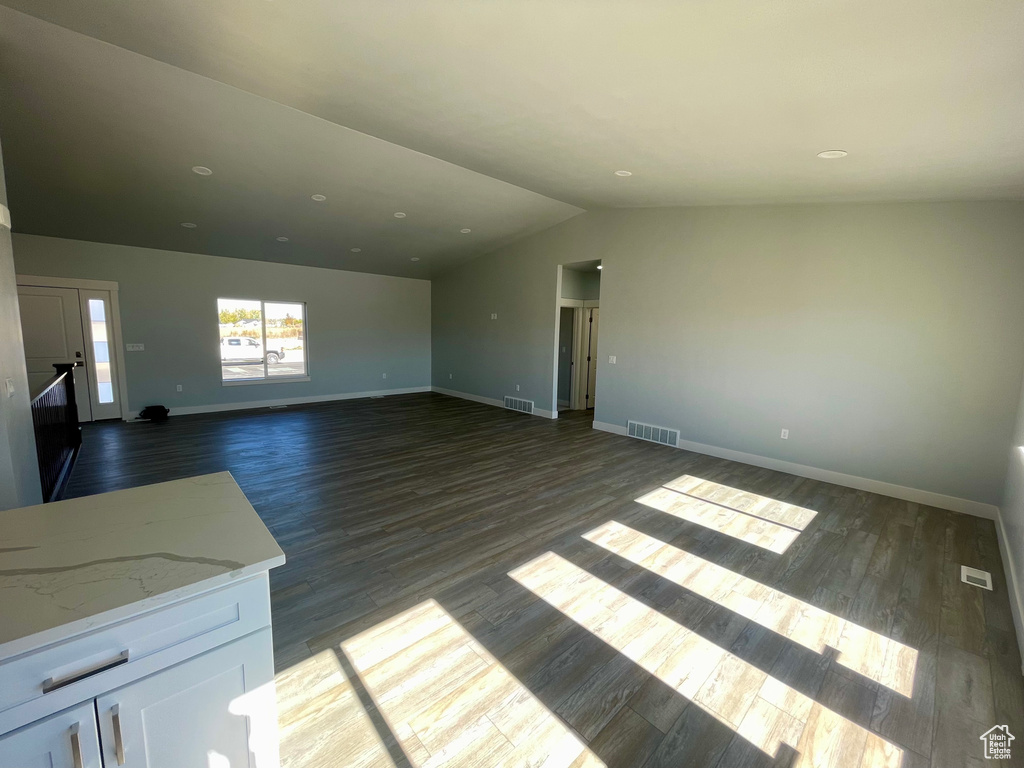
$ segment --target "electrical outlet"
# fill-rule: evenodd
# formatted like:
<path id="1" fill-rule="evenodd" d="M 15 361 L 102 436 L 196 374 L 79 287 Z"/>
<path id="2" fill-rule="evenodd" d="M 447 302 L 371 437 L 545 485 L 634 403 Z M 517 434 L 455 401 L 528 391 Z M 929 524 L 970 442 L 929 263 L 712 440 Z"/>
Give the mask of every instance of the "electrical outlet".
<path id="1" fill-rule="evenodd" d="M 492 313 L 491 316 L 491 320 L 497 320 L 498 318 L 498 317 L 497 313 Z"/>
<path id="2" fill-rule="evenodd" d="M 15 393 L 15 388 L 14 383 L 12 378 L 6 378 L 4 384 L 5 391 L 8 398 L 12 398 Z"/>
<path id="3" fill-rule="evenodd" d="M 608 359 L 609 364 L 616 364 L 617 360 L 615 355 L 610 355 Z"/>
<path id="4" fill-rule="evenodd" d="M 516 387 L 516 391 L 519 392 L 520 390 L 520 385 L 517 384 Z"/>
<path id="5" fill-rule="evenodd" d="M 449 380 L 453 380 L 453 374 L 451 373 L 449 373 Z"/>
<path id="6" fill-rule="evenodd" d="M 145 350 L 144 344 L 138 343 L 129 343 L 125 345 L 126 347 L 126 351 L 131 352 L 140 352 Z"/>
<path id="7" fill-rule="evenodd" d="M 179 385 L 176 385 L 176 391 L 180 393 L 181 392 L 183 391 L 183 388 L 181 384 L 177 384 Z"/>
<path id="8" fill-rule="evenodd" d="M 788 439 L 789 437 L 789 430 L 784 428 L 781 431 L 781 439 Z"/>
<path id="9" fill-rule="evenodd" d="M 387 373 L 383 373 L 382 376 L 383 379 L 387 379 Z"/>

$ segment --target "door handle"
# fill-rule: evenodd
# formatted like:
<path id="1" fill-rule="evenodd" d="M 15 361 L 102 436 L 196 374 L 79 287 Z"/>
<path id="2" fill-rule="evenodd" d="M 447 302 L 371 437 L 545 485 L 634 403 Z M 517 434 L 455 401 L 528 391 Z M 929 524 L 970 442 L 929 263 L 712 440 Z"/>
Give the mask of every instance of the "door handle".
<path id="1" fill-rule="evenodd" d="M 75 723 L 70 730 L 70 737 L 73 762 L 74 768 L 83 768 L 83 762 L 79 732 L 80 730 L 80 723 Z"/>
<path id="2" fill-rule="evenodd" d="M 60 679 L 49 678 L 43 682 L 42 687 L 43 694 L 49 693 L 89 677 L 100 673 L 121 665 L 128 662 L 129 658 L 129 653 L 126 649 L 114 659 L 110 661 L 89 668 Z"/>
<path id="3" fill-rule="evenodd" d="M 114 740 L 114 745 L 116 761 L 118 766 L 124 765 L 125 761 L 125 757 L 121 726 L 119 712 L 119 705 L 115 704 L 111 709 Z"/>

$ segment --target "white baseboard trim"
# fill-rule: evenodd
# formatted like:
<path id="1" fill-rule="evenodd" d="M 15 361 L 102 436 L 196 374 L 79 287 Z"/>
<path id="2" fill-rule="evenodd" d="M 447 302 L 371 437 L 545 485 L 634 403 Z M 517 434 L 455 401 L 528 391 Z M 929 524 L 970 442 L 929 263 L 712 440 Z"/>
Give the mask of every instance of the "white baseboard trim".
<path id="1" fill-rule="evenodd" d="M 602 431 L 618 435 L 628 436 L 628 431 L 627 427 L 595 420 L 593 423 L 593 428 Z"/>
<path id="2" fill-rule="evenodd" d="M 491 398 L 464 392 L 434 386 L 430 388 L 434 392 L 454 397 L 497 407 L 504 408 L 504 401 L 499 399 Z M 557 418 L 557 412 L 541 409 L 535 407 L 532 415 L 550 419 Z"/>
<path id="3" fill-rule="evenodd" d="M 256 409 L 276 406 L 295 405 L 393 395 L 428 392 L 432 389 L 428 386 L 359 392 L 309 396 L 229 403 L 194 406 L 170 407 L 170 416 L 189 415 L 226 411 Z M 129 419 L 135 419 L 138 415 L 139 411 L 131 411 Z"/>
<path id="4" fill-rule="evenodd" d="M 1007 538 L 1003 520 L 1002 511 L 1000 510 L 995 523 L 1000 554 L 1004 567 L 1008 595 L 1016 633 L 1022 659 L 1024 659 L 1024 603 L 1020 583 L 1017 576 L 1017 564 L 1007 543 Z M 1022 675 L 1024 675 L 1024 663 L 1022 663 Z"/>
<path id="5" fill-rule="evenodd" d="M 483 404 L 499 407 L 504 407 L 503 401 L 494 398 L 490 398 L 469 393 L 433 386 L 432 391 L 438 393 Z"/>
<path id="6" fill-rule="evenodd" d="M 689 441 L 680 439 L 678 448 L 774 470 L 855 489 L 862 490 L 992 520 L 999 520 L 999 509 L 993 505 L 960 498 L 824 469 Z M 627 427 L 594 420 L 593 428 L 619 435 L 627 435 Z"/>

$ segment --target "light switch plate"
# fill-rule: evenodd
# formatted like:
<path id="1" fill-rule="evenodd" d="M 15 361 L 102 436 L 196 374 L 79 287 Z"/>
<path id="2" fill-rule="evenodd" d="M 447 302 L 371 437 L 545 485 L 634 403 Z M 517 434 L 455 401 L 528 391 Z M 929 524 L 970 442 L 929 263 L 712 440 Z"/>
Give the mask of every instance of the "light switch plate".
<path id="1" fill-rule="evenodd" d="M 609 364 L 616 364 L 617 360 L 615 355 L 610 355 L 608 359 Z"/>
<path id="2" fill-rule="evenodd" d="M 14 397 L 15 392 L 14 382 L 12 378 L 6 378 L 4 384 L 4 390 L 8 398 Z"/>

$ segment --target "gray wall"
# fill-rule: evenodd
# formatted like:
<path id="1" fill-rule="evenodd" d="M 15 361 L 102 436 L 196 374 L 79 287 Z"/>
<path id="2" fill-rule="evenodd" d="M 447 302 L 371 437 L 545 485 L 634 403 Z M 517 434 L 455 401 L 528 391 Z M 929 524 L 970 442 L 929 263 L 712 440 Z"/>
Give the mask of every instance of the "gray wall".
<path id="1" fill-rule="evenodd" d="M 1021 581 L 1024 576 L 1024 514 L 1024 382 L 1022 382 L 1021 398 L 1019 403 L 1014 431 L 1010 443 L 1009 462 L 1004 496 L 1000 514 L 1004 545 L 1004 567 L 1012 584 L 1011 604 L 1021 653 L 1024 658 L 1024 607 L 1021 602 L 1024 597 L 1024 585 Z"/>
<path id="2" fill-rule="evenodd" d="M 124 343 L 145 343 L 145 351 L 125 354 L 130 408 L 136 412 L 147 404 L 160 403 L 172 409 L 237 403 L 419 387 L 430 385 L 430 283 L 420 280 L 16 234 L 14 238 L 15 264 L 20 274 L 118 281 Z M 219 296 L 307 302 L 307 351 L 311 381 L 222 387 L 216 300 Z M 183 385 L 183 393 L 175 392 L 175 384 Z"/>
<path id="3" fill-rule="evenodd" d="M 561 298 L 581 300 L 597 300 L 600 296 L 600 272 L 590 271 L 584 272 L 563 267 Z"/>
<path id="4" fill-rule="evenodd" d="M 0 226 L 0 510 L 41 503 L 40 481 L 35 453 L 35 446 L 21 328 L 10 230 Z M 7 205 L 7 200 L 2 158 L 0 153 L 0 204 Z M 4 388 L 5 379 L 12 379 L 15 390 L 14 397 L 8 397 Z"/>
<path id="5" fill-rule="evenodd" d="M 498 399 L 521 384 L 521 396 L 551 408 L 557 264 L 593 259 L 603 260 L 597 420 L 623 426 L 631 418 L 680 429 L 683 439 L 997 505 L 1003 496 L 1007 445 L 1017 409 L 1024 358 L 1024 202 L 724 207 L 603 211 L 588 213 L 445 273 L 433 282 L 433 366 L 435 382 L 476 395 Z M 788 442 L 778 439 L 783 426 L 792 432 Z M 606 364 L 607 355 L 617 355 L 617 366 Z"/>

